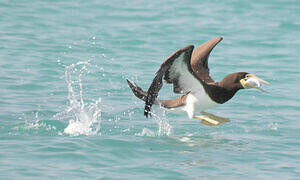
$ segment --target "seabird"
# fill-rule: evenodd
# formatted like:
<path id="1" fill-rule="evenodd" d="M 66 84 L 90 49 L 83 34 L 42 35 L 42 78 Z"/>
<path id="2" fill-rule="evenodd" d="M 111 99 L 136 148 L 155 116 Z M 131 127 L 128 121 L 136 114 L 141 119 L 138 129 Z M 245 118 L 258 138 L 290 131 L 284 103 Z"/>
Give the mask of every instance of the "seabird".
<path id="1" fill-rule="evenodd" d="M 189 119 L 195 118 L 202 119 L 202 123 L 208 125 L 218 125 L 223 122 L 226 122 L 230 119 L 220 117 L 204 112 L 205 110 L 226 102 L 234 96 L 236 92 L 242 89 L 246 89 L 255 88 L 259 90 L 264 91 L 261 87 L 261 83 L 270 84 L 267 82 L 252 74 L 245 72 L 238 72 L 227 75 L 221 82 L 216 82 L 209 76 L 208 60 L 211 50 L 224 38 L 220 37 L 217 37 L 204 43 L 193 51 L 194 47 L 193 45 L 189 45 L 183 48 L 178 50 L 171 55 L 162 63 L 147 92 L 144 91 L 138 86 L 127 79 L 129 86 L 135 95 L 137 97 L 145 102 L 144 114 L 147 118 L 153 104 L 156 104 L 168 109 L 175 109 L 179 108 L 187 112 Z M 177 98 L 169 100 L 161 100 L 157 98 L 159 92 L 163 84 L 163 78 L 167 84 L 168 83 L 173 84 L 173 91 L 177 94 L 184 94 Z M 204 116 L 199 116 L 195 115 L 195 111 L 202 113 Z"/>

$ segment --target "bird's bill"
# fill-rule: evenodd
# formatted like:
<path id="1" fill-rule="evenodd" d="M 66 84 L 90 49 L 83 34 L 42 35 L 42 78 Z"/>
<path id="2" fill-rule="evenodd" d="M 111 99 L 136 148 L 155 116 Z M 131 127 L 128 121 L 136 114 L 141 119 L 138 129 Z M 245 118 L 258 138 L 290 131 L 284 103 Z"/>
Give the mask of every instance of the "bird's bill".
<path id="1" fill-rule="evenodd" d="M 262 87 L 261 83 L 267 84 L 269 85 L 270 83 L 252 74 L 247 74 L 245 78 L 240 80 L 240 82 L 245 89 L 254 88 L 259 90 L 263 92 L 267 92 L 266 91 L 262 89 Z"/>

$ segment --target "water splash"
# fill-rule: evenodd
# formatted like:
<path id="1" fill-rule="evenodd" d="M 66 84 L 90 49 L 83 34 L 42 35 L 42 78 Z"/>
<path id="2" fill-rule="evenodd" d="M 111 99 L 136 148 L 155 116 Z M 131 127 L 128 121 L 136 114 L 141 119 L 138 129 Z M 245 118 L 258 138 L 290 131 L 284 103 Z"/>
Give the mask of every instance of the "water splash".
<path id="1" fill-rule="evenodd" d="M 170 125 L 168 120 L 166 116 L 166 112 L 165 110 L 160 108 L 159 110 L 163 112 L 159 112 L 160 116 L 155 114 L 156 113 L 151 113 L 151 114 L 155 119 L 158 125 L 158 136 L 160 136 L 167 135 L 167 136 L 171 135 L 172 131 L 172 126 Z"/>
<path id="2" fill-rule="evenodd" d="M 76 63 L 66 66 L 65 74 L 68 87 L 68 95 L 69 105 L 65 111 L 66 114 L 71 116 L 68 126 L 64 129 L 64 133 L 75 136 L 82 135 L 93 135 L 97 134 L 100 129 L 101 118 L 101 110 L 98 104 L 101 102 L 101 98 L 90 103 L 85 102 L 83 95 L 83 91 L 82 78 L 88 71 L 89 73 L 89 68 L 87 68 L 92 66 L 89 62 L 80 61 Z"/>
<path id="3" fill-rule="evenodd" d="M 155 133 L 149 129 L 147 128 L 143 128 L 142 132 L 134 134 L 137 136 L 145 136 L 154 137 L 155 135 Z"/>
<path id="4" fill-rule="evenodd" d="M 158 127 L 158 128 L 157 132 L 154 127 L 148 128 L 144 127 L 141 132 L 135 133 L 136 136 L 147 136 L 151 137 L 156 136 L 170 136 L 172 133 L 172 126 L 170 125 L 168 120 L 166 116 L 166 112 L 165 110 L 160 108 L 157 111 L 157 107 L 154 111 L 154 108 L 150 113 L 152 118 L 150 119 L 154 119 Z"/>

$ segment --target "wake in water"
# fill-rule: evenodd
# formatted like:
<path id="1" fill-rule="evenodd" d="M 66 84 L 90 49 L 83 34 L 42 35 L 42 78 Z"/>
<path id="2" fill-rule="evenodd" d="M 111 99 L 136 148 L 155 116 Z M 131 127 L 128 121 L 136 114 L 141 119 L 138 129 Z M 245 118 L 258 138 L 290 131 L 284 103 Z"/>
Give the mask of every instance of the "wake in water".
<path id="1" fill-rule="evenodd" d="M 75 136 L 82 135 L 94 135 L 98 133 L 100 129 L 101 119 L 101 110 L 99 106 L 102 98 L 100 98 L 89 103 L 84 101 L 83 92 L 83 87 L 82 80 L 83 76 L 89 72 L 90 63 L 81 61 L 66 67 L 65 74 L 68 87 L 68 98 L 69 104 L 65 111 L 67 115 L 71 116 L 68 126 L 64 129 L 64 133 Z"/>

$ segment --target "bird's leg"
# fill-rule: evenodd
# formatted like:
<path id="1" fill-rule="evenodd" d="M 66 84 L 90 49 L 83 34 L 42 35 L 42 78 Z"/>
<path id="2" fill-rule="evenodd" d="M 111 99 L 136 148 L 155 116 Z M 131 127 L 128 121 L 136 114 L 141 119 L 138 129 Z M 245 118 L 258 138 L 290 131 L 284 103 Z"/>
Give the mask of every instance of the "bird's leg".
<path id="1" fill-rule="evenodd" d="M 214 115 L 209 113 L 203 112 L 200 113 L 206 116 L 196 116 L 196 115 L 193 117 L 199 119 L 203 120 L 200 122 L 205 125 L 212 126 L 216 126 L 221 124 L 222 123 L 229 122 L 229 118 L 225 118 Z"/>

